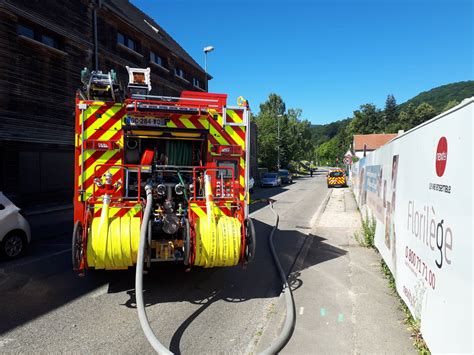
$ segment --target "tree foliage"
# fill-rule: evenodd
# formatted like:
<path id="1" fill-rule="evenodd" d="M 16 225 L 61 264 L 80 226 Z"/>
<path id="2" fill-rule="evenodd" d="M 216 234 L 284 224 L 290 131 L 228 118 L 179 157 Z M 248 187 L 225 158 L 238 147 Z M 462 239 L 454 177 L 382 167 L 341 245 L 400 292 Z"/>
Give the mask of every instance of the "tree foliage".
<path id="1" fill-rule="evenodd" d="M 408 130 L 455 106 L 465 98 L 474 96 L 474 81 L 466 81 L 442 86 L 420 94 L 398 106 L 394 95 L 388 95 L 383 110 L 370 103 L 363 104 L 353 113 L 353 117 L 323 125 L 312 125 L 306 120 L 302 119 L 302 113 L 300 109 L 286 108 L 285 102 L 279 95 L 272 93 L 264 103 L 260 104 L 260 112 L 253 118 L 258 127 L 258 157 L 260 165 L 274 170 L 277 166 L 279 145 L 281 167 L 287 167 L 291 160 L 316 160 L 322 164 L 335 165 L 337 160 L 341 164 L 344 155 L 351 146 L 353 134 L 392 133 L 396 133 L 400 130 Z M 280 126 L 280 139 L 278 142 L 278 122 Z"/>
<path id="2" fill-rule="evenodd" d="M 265 102 L 260 105 L 260 112 L 254 117 L 254 121 L 257 125 L 258 129 L 258 158 L 260 166 L 273 170 L 277 168 L 279 154 L 280 167 L 286 168 L 292 160 L 313 160 L 314 148 L 311 131 L 311 125 L 309 121 L 302 119 L 302 110 L 290 108 L 287 111 L 285 103 L 279 95 L 272 93 Z M 278 138 L 278 129 L 279 131 L 279 141 Z"/>

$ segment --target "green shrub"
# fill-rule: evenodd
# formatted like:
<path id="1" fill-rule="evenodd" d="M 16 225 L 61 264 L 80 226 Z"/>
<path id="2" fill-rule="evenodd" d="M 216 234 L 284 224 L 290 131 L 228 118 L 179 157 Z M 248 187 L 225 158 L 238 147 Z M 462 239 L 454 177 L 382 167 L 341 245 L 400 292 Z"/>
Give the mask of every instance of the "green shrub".
<path id="1" fill-rule="evenodd" d="M 368 247 L 374 247 L 374 243 L 376 226 L 376 220 L 374 216 L 372 215 L 370 219 L 367 212 L 366 210 L 366 217 L 362 219 L 362 230 L 361 230 L 363 238 L 364 239 L 360 240 L 357 238 L 362 245 Z"/>

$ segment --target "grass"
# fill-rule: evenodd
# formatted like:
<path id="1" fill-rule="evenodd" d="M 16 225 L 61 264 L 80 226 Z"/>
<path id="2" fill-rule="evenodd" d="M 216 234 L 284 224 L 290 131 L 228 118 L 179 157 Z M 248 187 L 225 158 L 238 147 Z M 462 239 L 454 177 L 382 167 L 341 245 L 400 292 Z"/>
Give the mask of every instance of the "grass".
<path id="1" fill-rule="evenodd" d="M 381 268 L 385 276 L 389 282 L 389 287 L 394 295 L 398 298 L 400 304 L 400 308 L 403 312 L 405 316 L 404 323 L 407 327 L 410 333 L 410 337 L 413 341 L 413 345 L 416 347 L 420 354 L 425 355 L 431 354 L 430 350 L 428 349 L 427 345 L 422 336 L 420 328 L 420 320 L 413 317 L 408 307 L 402 299 L 397 293 L 395 279 L 392 274 L 388 266 L 382 258 L 381 261 Z"/>
<path id="2" fill-rule="evenodd" d="M 354 237 L 360 245 L 367 247 L 372 248 L 374 247 L 374 243 L 376 226 L 376 218 L 372 215 L 370 219 L 366 211 L 366 217 L 362 219 L 362 225 L 360 235 L 357 231 L 354 235 Z"/>

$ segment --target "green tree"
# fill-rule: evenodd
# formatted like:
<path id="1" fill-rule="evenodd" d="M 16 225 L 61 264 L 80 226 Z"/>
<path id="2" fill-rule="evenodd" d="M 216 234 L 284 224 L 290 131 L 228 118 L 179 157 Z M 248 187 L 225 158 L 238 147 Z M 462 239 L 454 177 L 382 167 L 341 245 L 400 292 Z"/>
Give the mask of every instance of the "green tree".
<path id="1" fill-rule="evenodd" d="M 385 106 L 383 114 L 384 121 L 383 122 L 383 129 L 385 132 L 389 132 L 394 125 L 395 125 L 398 118 L 398 108 L 395 97 L 392 95 L 388 95 L 386 100 L 385 102 Z"/>
<path id="2" fill-rule="evenodd" d="M 456 100 L 452 100 L 450 101 L 446 104 L 442 110 L 442 112 L 444 112 L 458 105 L 459 103 L 460 102 Z"/>
<path id="3" fill-rule="evenodd" d="M 286 106 L 282 98 L 279 95 L 271 93 L 267 101 L 260 105 L 260 112 L 255 116 L 254 121 L 257 125 L 259 130 L 258 139 L 259 150 L 258 155 L 259 164 L 270 169 L 276 169 L 278 161 L 278 149 L 279 151 L 280 167 L 288 167 L 291 161 L 304 159 L 313 160 L 314 147 L 310 122 L 302 119 L 302 110 L 290 108 L 285 114 Z M 280 132 L 278 141 L 278 127 Z"/>
<path id="4" fill-rule="evenodd" d="M 415 116 L 415 112 L 416 108 L 415 105 L 411 103 L 407 105 L 405 109 L 400 112 L 398 119 L 398 129 L 408 130 L 412 128 L 413 126 L 413 121 Z"/>
<path id="5" fill-rule="evenodd" d="M 413 126 L 413 127 L 418 125 L 426 121 L 427 121 L 436 116 L 436 112 L 434 108 L 434 107 L 427 103 L 422 103 L 416 108 L 415 113 L 414 121 L 412 122 Z"/>
<path id="6" fill-rule="evenodd" d="M 354 111 L 354 117 L 349 125 L 349 132 L 351 135 L 358 134 L 368 134 L 377 133 L 381 130 L 382 122 L 382 114 L 380 110 L 376 106 L 372 104 L 365 104 L 361 105 L 359 110 Z"/>
<path id="7" fill-rule="evenodd" d="M 260 112 L 269 113 L 273 114 L 275 116 L 284 114 L 286 109 L 286 106 L 282 98 L 278 95 L 274 93 L 270 93 L 269 96 L 268 100 L 261 104 L 260 105 Z"/>

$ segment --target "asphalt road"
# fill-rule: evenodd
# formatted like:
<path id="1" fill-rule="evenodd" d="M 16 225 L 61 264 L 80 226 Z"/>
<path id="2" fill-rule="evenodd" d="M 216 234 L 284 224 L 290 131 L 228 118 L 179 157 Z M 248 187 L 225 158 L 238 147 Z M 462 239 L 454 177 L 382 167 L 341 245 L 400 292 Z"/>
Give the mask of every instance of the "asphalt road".
<path id="1" fill-rule="evenodd" d="M 69 235 L 41 241 L 33 245 L 29 256 L 13 262 L 0 262 L 0 352 L 62 352 L 71 351 L 85 353 L 153 353 L 152 349 L 145 338 L 140 327 L 135 306 L 134 283 L 134 270 L 107 272 L 91 272 L 81 279 L 71 269 L 71 259 L 69 249 Z M 247 268 L 238 267 L 207 270 L 196 268 L 187 273 L 181 266 L 156 264 L 144 278 L 145 300 L 151 325 L 161 342 L 173 352 L 186 354 L 225 353 L 253 353 L 265 328 L 273 325 L 268 322 L 281 292 L 281 288 L 268 247 L 268 235 L 274 223 L 273 213 L 261 202 L 252 205 L 251 210 L 257 234 L 257 257 Z M 276 200 L 275 207 L 280 216 L 280 227 L 275 236 L 275 245 L 286 272 L 297 272 L 298 265 L 312 266 L 307 263 L 295 262 L 311 229 L 315 214 L 328 193 L 323 174 L 319 173 L 313 177 L 299 178 L 291 185 L 280 188 L 259 189 L 252 199 L 271 198 Z"/>

